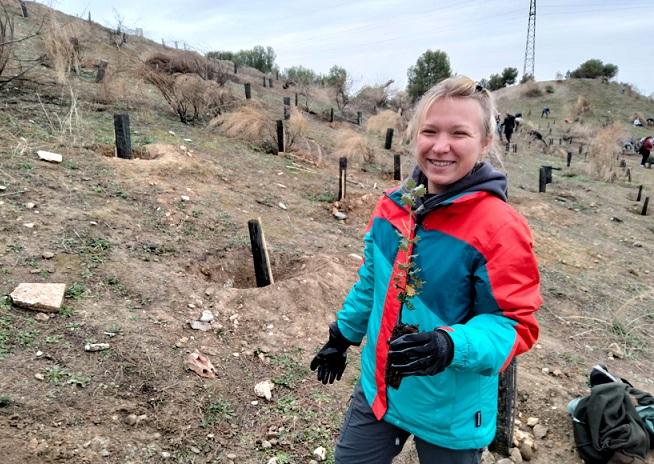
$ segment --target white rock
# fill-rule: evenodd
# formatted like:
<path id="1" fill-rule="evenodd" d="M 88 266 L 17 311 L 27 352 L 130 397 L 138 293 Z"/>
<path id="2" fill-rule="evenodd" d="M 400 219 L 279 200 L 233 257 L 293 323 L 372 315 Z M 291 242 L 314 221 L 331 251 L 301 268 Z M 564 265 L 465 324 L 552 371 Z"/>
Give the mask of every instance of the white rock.
<path id="1" fill-rule="evenodd" d="M 29 202 L 25 204 L 25 207 L 28 209 L 34 209 L 36 206 L 36 204 L 32 202 Z"/>
<path id="2" fill-rule="evenodd" d="M 189 201 L 190 201 L 190 197 L 186 195 L 181 195 L 181 200 L 186 202 Z"/>
<path id="3" fill-rule="evenodd" d="M 539 423 L 539 419 L 535 417 L 529 417 L 527 420 L 527 424 L 529 427 L 533 427 Z"/>
<path id="4" fill-rule="evenodd" d="M 317 457 L 319 461 L 323 461 L 326 459 L 327 453 L 326 449 L 324 447 L 320 446 L 313 451 L 313 455 Z"/>
<path id="5" fill-rule="evenodd" d="M 210 323 L 208 322 L 204 322 L 195 320 L 193 321 L 189 321 L 189 325 L 193 330 L 208 331 L 212 328 Z"/>
<path id="6" fill-rule="evenodd" d="M 192 139 L 188 138 L 184 138 L 183 141 L 186 142 L 192 142 Z"/>
<path id="7" fill-rule="evenodd" d="M 93 352 L 102 351 L 106 350 L 110 348 L 110 345 L 107 343 L 86 343 L 84 349 L 88 352 Z"/>
<path id="8" fill-rule="evenodd" d="M 544 438 L 547 434 L 548 432 L 548 428 L 540 424 L 538 424 L 534 427 L 533 431 L 535 437 L 540 439 Z"/>
<path id="9" fill-rule="evenodd" d="M 263 440 L 262 443 L 262 448 L 264 449 L 268 449 L 272 448 L 272 444 L 267 440 Z"/>
<path id="10" fill-rule="evenodd" d="M 33 318 L 36 320 L 40 322 L 44 322 L 48 321 L 50 317 L 46 314 L 44 313 L 39 313 Z"/>
<path id="11" fill-rule="evenodd" d="M 64 160 L 63 159 L 62 155 L 55 153 L 50 152 L 41 150 L 37 151 L 37 153 L 40 159 L 46 161 L 56 163 L 60 163 Z"/>
<path id="12" fill-rule="evenodd" d="M 509 458 L 504 458 L 497 461 L 496 460 L 496 464 L 514 464 L 514 462 Z"/>
<path id="13" fill-rule="evenodd" d="M 281 209 L 286 210 L 287 210 L 287 207 L 284 203 L 280 202 L 279 201 L 278 205 Z"/>
<path id="14" fill-rule="evenodd" d="M 187 147 L 184 145 L 180 145 L 180 150 L 185 151 L 187 150 Z"/>
<path id="15" fill-rule="evenodd" d="M 343 220 L 347 219 L 347 215 L 346 214 L 339 211 L 337 211 L 333 213 L 333 215 L 334 217 L 339 220 Z"/>
<path id="16" fill-rule="evenodd" d="M 35 373 L 37 374 L 34 374 L 35 379 L 40 380 L 38 381 L 43 381 L 44 379 L 44 375 L 40 373 Z"/>
<path id="17" fill-rule="evenodd" d="M 209 310 L 204 310 L 201 315 L 199 321 L 202 322 L 210 322 L 214 320 L 214 316 L 212 312 Z"/>
<path id="18" fill-rule="evenodd" d="M 267 462 L 267 464 L 278 464 L 278 461 L 277 457 L 274 457 L 270 458 Z"/>
<path id="19" fill-rule="evenodd" d="M 174 136 L 176 135 L 174 131 L 170 130 L 169 129 L 168 134 L 169 134 L 173 136 Z"/>
<path id="20" fill-rule="evenodd" d="M 171 453 L 166 451 L 162 451 L 161 454 L 160 454 L 163 459 L 169 459 L 171 457 Z"/>
<path id="21" fill-rule="evenodd" d="M 10 295 L 12 301 L 15 306 L 38 311 L 51 312 L 55 312 L 59 310 L 63 302 L 66 284 L 61 283 L 21 283 Z"/>
<path id="22" fill-rule="evenodd" d="M 35 223 L 24 223 L 23 226 L 29 229 L 35 228 L 34 227 Z"/>
<path id="23" fill-rule="evenodd" d="M 2 185 L 0 185 L 0 191 L 4 191 L 8 188 L 6 186 Z"/>
<path id="24" fill-rule="evenodd" d="M 522 456 L 519 449 L 517 448 L 511 448 L 510 453 L 511 460 L 516 464 L 521 464 L 523 461 Z"/>
<path id="25" fill-rule="evenodd" d="M 35 357 L 39 357 L 43 356 L 44 353 L 40 350 L 38 350 L 35 355 L 37 356 Z"/>
<path id="26" fill-rule="evenodd" d="M 233 460 L 237 458 L 236 454 L 232 453 L 230 453 L 226 455 L 227 458 Z"/>
<path id="27" fill-rule="evenodd" d="M 608 348 L 610 350 L 610 354 L 612 354 L 614 358 L 622 359 L 624 356 L 624 351 L 623 349 L 618 343 L 614 342 L 609 345 Z"/>
<path id="28" fill-rule="evenodd" d="M 267 401 L 271 401 L 272 397 L 272 391 L 274 388 L 274 384 L 270 380 L 266 380 L 255 385 L 254 390 L 255 394 L 259 397 L 265 398 Z"/>
<path id="29" fill-rule="evenodd" d="M 42 253 L 42 258 L 48 260 L 54 258 L 55 254 L 49 251 L 46 251 Z"/>
<path id="30" fill-rule="evenodd" d="M 542 373 L 548 375 L 550 373 L 550 369 L 546 367 L 541 369 Z"/>

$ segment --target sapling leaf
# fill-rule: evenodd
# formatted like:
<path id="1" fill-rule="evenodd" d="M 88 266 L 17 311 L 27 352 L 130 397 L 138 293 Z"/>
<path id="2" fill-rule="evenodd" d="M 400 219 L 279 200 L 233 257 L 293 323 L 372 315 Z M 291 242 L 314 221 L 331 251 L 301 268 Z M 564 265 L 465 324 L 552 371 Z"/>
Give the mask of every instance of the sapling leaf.
<path id="1" fill-rule="evenodd" d="M 405 183 L 405 185 L 406 189 L 411 190 L 415 188 L 416 187 L 416 183 L 414 179 L 413 178 L 409 178 Z"/>

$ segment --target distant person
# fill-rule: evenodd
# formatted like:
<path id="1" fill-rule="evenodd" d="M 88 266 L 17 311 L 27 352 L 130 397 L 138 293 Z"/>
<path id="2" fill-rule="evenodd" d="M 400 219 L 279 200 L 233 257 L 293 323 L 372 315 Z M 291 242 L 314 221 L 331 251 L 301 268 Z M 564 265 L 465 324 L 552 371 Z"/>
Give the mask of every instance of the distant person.
<path id="1" fill-rule="evenodd" d="M 542 134 L 539 131 L 535 130 L 531 130 L 530 132 L 529 130 L 529 134 L 532 138 L 532 142 L 537 140 L 542 141 L 546 148 L 547 147 L 547 143 L 544 138 Z"/>
<path id="2" fill-rule="evenodd" d="M 550 113 L 550 108 L 548 107 L 544 107 L 542 110 L 541 114 L 541 118 L 546 117 L 544 118 L 548 118 Z"/>
<path id="3" fill-rule="evenodd" d="M 652 149 L 654 145 L 653 139 L 650 135 L 641 142 L 639 152 L 642 156 L 641 165 L 642 167 L 646 167 L 646 165 L 650 156 Z"/>
<path id="4" fill-rule="evenodd" d="M 507 143 L 511 143 L 511 138 L 514 131 L 515 125 L 515 116 L 507 113 L 507 114 L 503 122 L 503 129 L 506 140 Z"/>
<path id="5" fill-rule="evenodd" d="M 516 113 L 515 118 L 515 132 L 517 133 L 521 124 L 523 124 L 524 120 L 522 116 L 522 113 Z"/>
<path id="6" fill-rule="evenodd" d="M 643 125 L 639 118 L 637 117 L 636 117 L 633 122 L 633 125 L 639 127 L 643 127 Z"/>
<path id="7" fill-rule="evenodd" d="M 496 124 L 496 131 L 501 141 L 502 139 L 502 131 L 501 114 L 499 113 L 497 113 L 495 118 Z"/>
<path id="8" fill-rule="evenodd" d="M 485 160 L 493 148 L 495 133 L 495 114 L 492 94 L 462 75 L 441 81 L 421 98 L 409 127 L 416 165 L 408 182 L 382 194 L 371 216 L 364 240 L 364 257 L 355 282 L 329 329 L 329 339 L 309 365 L 323 384 L 340 380 L 346 365 L 348 347 L 366 342 L 361 353 L 361 370 L 335 447 L 334 464 L 389 464 L 399 454 L 408 438 L 413 435 L 420 464 L 479 464 L 481 452 L 495 437 L 498 402 L 498 377 L 515 356 L 530 349 L 538 337 L 538 323 L 533 314 L 541 304 L 538 269 L 533 250 L 531 233 L 525 219 L 506 202 L 506 177 Z M 427 191 L 409 206 L 403 201 L 418 185 Z M 391 335 L 397 323 L 413 325 L 401 334 Z M 409 294 L 405 290 L 418 283 L 420 290 Z"/>

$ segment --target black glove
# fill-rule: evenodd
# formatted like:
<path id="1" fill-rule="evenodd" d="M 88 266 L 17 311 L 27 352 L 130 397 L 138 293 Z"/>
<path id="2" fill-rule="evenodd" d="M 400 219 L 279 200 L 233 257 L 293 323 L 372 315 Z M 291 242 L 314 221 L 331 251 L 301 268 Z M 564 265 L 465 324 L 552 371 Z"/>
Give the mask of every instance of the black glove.
<path id="1" fill-rule="evenodd" d="M 392 370 L 402 377 L 414 375 L 419 376 L 435 375 L 443 371 L 452 361 L 454 353 L 454 346 L 451 338 L 445 331 L 437 330 L 430 332 L 414 333 L 404 335 L 390 342 L 388 361 Z"/>
<path id="2" fill-rule="evenodd" d="M 340 380 L 346 366 L 347 355 L 346 353 L 347 349 L 352 343 L 344 337 L 338 328 L 337 323 L 333 322 L 329 327 L 329 340 L 316 355 L 311 362 L 310 367 L 313 372 L 317 369 L 317 379 L 324 384 L 330 383 L 331 385 L 336 380 Z"/>

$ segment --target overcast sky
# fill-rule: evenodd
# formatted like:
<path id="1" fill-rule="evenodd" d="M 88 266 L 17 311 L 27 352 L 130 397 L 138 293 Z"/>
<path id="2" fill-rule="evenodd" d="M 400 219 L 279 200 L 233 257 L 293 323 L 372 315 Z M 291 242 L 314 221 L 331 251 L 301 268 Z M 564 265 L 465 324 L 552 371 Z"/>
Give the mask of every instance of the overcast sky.
<path id="1" fill-rule="evenodd" d="M 346 68 L 357 87 L 367 83 L 381 83 L 393 78 L 398 88 L 406 87 L 407 70 L 426 49 L 440 49 L 448 54 L 454 72 L 479 79 L 501 71 L 506 66 L 516 67 L 522 76 L 530 0 L 334 0 L 330 2 L 299 0 L 50 0 L 41 2 L 72 15 L 86 17 L 89 11 L 94 21 L 114 27 L 120 17 L 128 28 L 143 28 L 145 36 L 159 42 L 164 38 L 168 44 L 175 40 L 201 52 L 216 50 L 237 50 L 260 45 L 274 47 L 280 69 L 301 64 L 324 74 L 334 63 Z M 539 80 L 553 80 L 557 72 L 565 73 L 591 57 L 619 66 L 617 80 L 634 84 L 646 95 L 654 93 L 654 0 L 537 0 L 535 76 Z"/>

